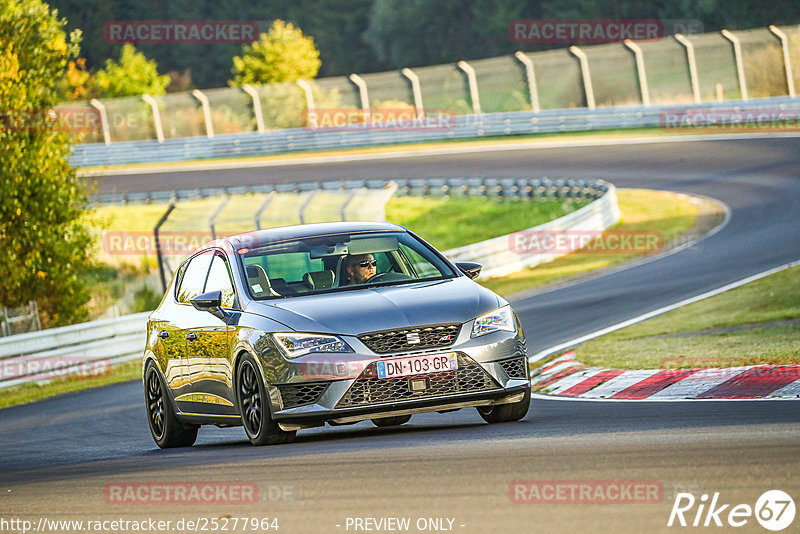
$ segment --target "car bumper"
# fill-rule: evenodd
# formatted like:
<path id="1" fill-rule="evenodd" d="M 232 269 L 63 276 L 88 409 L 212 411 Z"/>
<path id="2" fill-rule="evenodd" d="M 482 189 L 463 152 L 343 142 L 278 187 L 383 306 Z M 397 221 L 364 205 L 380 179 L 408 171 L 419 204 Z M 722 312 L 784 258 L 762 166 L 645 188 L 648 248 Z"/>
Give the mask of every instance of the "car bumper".
<path id="1" fill-rule="evenodd" d="M 312 366 L 298 361 L 294 379 L 287 383 L 271 385 L 269 390 L 273 419 L 288 431 L 327 423 L 346 424 L 362 420 L 437 411 L 445 411 L 475 406 L 486 406 L 520 401 L 529 384 L 524 338 L 518 333 L 497 332 L 476 340 L 466 339 L 447 348 L 399 355 L 351 355 L 347 367 L 355 376 L 341 379 L 317 372 L 322 369 L 331 370 L 337 364 L 332 361 L 327 367 L 317 360 Z M 370 372 L 370 367 L 380 360 L 434 353 L 456 353 L 459 364 L 458 370 L 385 379 L 380 379 Z M 355 361 L 361 362 L 359 367 L 351 364 Z"/>

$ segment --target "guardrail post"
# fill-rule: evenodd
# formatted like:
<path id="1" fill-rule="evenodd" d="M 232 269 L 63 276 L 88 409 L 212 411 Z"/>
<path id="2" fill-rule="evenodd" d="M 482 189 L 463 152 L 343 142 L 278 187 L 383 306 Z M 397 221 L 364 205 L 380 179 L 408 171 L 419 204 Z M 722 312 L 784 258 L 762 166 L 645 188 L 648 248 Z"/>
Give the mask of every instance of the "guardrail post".
<path id="1" fill-rule="evenodd" d="M 458 61 L 458 67 L 466 74 L 470 93 L 470 97 L 472 102 L 473 112 L 477 116 L 482 114 L 480 102 L 479 93 L 476 75 L 474 68 L 465 61 Z"/>
<path id="2" fill-rule="evenodd" d="M 701 100 L 695 54 L 693 44 L 689 39 L 680 33 L 676 33 L 673 37 L 685 48 L 686 52 L 688 66 L 693 95 L 695 104 L 700 104 Z"/>
<path id="3" fill-rule="evenodd" d="M 724 28 L 721 32 L 722 36 L 731 42 L 733 46 L 734 55 L 742 100 L 747 101 L 748 97 L 747 88 L 742 58 L 741 47 L 739 39 L 734 34 Z"/>
<path id="4" fill-rule="evenodd" d="M 412 92 L 418 120 L 424 120 L 424 111 L 423 102 L 419 78 L 410 68 L 403 68 L 401 72 L 404 76 L 410 80 L 412 87 Z"/>
<path id="5" fill-rule="evenodd" d="M 265 129 L 260 99 L 257 91 L 251 84 L 243 84 L 242 89 L 251 97 L 253 104 L 253 111 L 256 119 L 257 129 L 258 133 L 264 133 Z"/>
<path id="6" fill-rule="evenodd" d="M 579 59 L 586 101 L 587 101 L 587 108 L 594 110 L 596 106 L 595 101 L 589 65 L 588 58 L 584 52 L 576 46 L 572 45 L 568 50 Z"/>
<path id="7" fill-rule="evenodd" d="M 211 115 L 210 105 L 207 97 L 204 93 L 197 89 L 192 90 L 192 94 L 201 104 L 203 111 L 204 121 L 206 130 L 206 134 L 209 139 L 214 137 L 213 125 Z"/>
<path id="8" fill-rule="evenodd" d="M 142 99 L 151 106 L 153 116 L 157 139 L 159 143 L 164 143 L 164 138 L 163 129 L 158 105 L 155 99 L 150 95 L 146 94 L 142 95 Z"/>
<path id="9" fill-rule="evenodd" d="M 789 96 L 793 98 L 795 97 L 795 89 L 791 59 L 788 43 L 788 38 L 785 33 L 775 26 L 770 24 L 769 29 L 780 41 L 781 43 L 782 52 L 787 83 L 787 88 Z"/>
<path id="10" fill-rule="evenodd" d="M 527 84 L 529 89 L 529 93 L 532 111 L 537 112 L 541 111 L 538 97 L 538 93 L 533 62 L 530 57 L 520 51 L 518 51 L 514 54 L 516 59 L 524 65 L 526 73 Z"/>
<path id="11" fill-rule="evenodd" d="M 108 121 L 106 108 L 99 100 L 95 99 L 91 99 L 89 103 L 93 107 L 99 111 L 101 122 L 101 126 L 105 145 L 109 145 L 111 141 Z"/>
<path id="12" fill-rule="evenodd" d="M 304 91 L 306 99 L 308 126 L 315 129 L 317 128 L 317 124 L 315 106 L 313 94 L 311 85 L 305 80 L 297 80 L 297 85 Z"/>
<path id="13" fill-rule="evenodd" d="M 364 116 L 363 123 L 371 123 L 371 118 L 370 107 L 367 84 L 365 80 L 356 74 L 351 74 L 349 78 L 358 88 L 361 102 L 361 106 Z"/>
<path id="14" fill-rule="evenodd" d="M 625 46 L 629 48 L 634 54 L 639 82 L 642 104 L 645 106 L 650 106 L 650 101 L 648 84 L 647 80 L 644 60 L 643 53 L 640 47 L 630 39 L 626 39 L 624 42 Z"/>
<path id="15" fill-rule="evenodd" d="M 174 201 L 172 201 L 165 212 L 161 217 L 154 228 L 153 232 L 154 236 L 158 268 L 163 292 L 167 291 L 167 285 L 162 255 L 161 246 L 159 238 L 159 232 L 161 227 L 166 221 L 176 206 Z"/>

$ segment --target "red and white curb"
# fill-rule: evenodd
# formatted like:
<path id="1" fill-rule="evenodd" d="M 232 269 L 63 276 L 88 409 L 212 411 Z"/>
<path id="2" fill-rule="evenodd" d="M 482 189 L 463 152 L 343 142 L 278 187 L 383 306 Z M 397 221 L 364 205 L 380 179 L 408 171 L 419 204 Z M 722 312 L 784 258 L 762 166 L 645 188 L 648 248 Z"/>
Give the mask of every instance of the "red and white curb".
<path id="1" fill-rule="evenodd" d="M 531 380 L 532 388 L 535 393 L 557 396 L 590 399 L 674 400 L 679 399 L 800 399 L 800 365 L 761 365 L 725 368 L 699 369 L 682 369 L 626 370 L 585 367 L 576 360 L 574 351 L 565 354 L 546 364 Z"/>

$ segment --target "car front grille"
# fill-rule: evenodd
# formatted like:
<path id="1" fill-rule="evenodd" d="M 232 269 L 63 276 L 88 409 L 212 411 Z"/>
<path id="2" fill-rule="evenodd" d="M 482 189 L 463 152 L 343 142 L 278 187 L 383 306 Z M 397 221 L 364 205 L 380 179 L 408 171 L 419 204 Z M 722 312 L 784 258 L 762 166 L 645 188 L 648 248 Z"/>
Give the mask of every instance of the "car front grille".
<path id="1" fill-rule="evenodd" d="M 491 390 L 500 387 L 483 368 L 466 355 L 458 354 L 458 369 L 444 372 L 385 379 L 377 378 L 376 363 L 370 364 L 353 384 L 336 406 L 336 408 L 345 408 L 399 401 L 434 397 Z M 426 380 L 426 388 L 421 391 L 411 391 L 411 380 Z"/>
<path id="2" fill-rule="evenodd" d="M 358 339 L 374 352 L 380 354 L 396 353 L 420 350 L 424 349 L 448 347 L 454 343 L 459 333 L 460 324 L 445 324 L 441 325 L 434 325 L 414 327 L 403 329 L 372 332 L 359 335 Z"/>
<path id="3" fill-rule="evenodd" d="M 279 385 L 277 386 L 280 393 L 284 409 L 292 408 L 303 405 L 316 403 L 329 384 L 328 382 L 306 383 Z"/>
<path id="4" fill-rule="evenodd" d="M 497 362 L 504 370 L 509 378 L 518 378 L 527 379 L 527 359 L 523 356 Z"/>

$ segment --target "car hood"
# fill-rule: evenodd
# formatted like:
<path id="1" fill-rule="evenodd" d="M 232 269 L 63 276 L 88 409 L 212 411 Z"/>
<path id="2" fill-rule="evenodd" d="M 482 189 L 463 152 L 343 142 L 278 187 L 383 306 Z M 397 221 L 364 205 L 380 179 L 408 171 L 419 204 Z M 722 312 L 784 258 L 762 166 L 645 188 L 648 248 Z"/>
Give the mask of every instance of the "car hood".
<path id="1" fill-rule="evenodd" d="M 357 335 L 365 332 L 421 325 L 448 323 L 463 323 L 505 304 L 503 300 L 491 291 L 464 277 L 395 286 L 381 286 L 349 291 L 295 297 L 266 301 L 256 301 L 249 305 L 247 311 L 265 316 L 279 322 L 296 331 Z"/>

